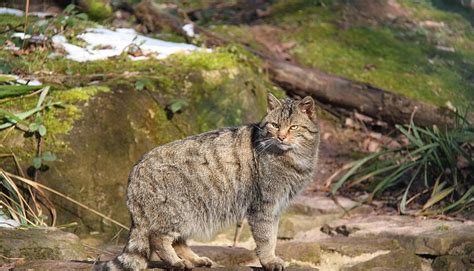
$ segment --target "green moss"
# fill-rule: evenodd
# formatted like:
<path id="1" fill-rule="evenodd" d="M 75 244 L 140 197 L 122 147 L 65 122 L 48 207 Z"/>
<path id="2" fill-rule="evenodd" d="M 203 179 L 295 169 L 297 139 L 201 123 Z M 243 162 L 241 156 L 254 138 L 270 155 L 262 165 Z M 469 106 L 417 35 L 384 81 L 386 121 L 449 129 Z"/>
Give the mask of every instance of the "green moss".
<path id="1" fill-rule="evenodd" d="M 401 37 L 400 34 L 408 30 L 379 26 L 371 27 L 355 26 L 343 31 L 330 21 L 316 21 L 297 28 L 295 31 L 286 32 L 285 40 L 297 40 L 297 46 L 290 52 L 296 57 L 298 61 L 306 65 L 319 68 L 324 71 L 334 74 L 341 75 L 357 81 L 367 82 L 379 87 L 403 94 L 420 100 L 442 105 L 448 100 L 456 104 L 463 104 L 466 98 L 473 99 L 472 86 L 466 69 L 474 58 L 469 54 L 462 51 L 450 54 L 441 52 L 424 37 L 414 36 L 409 39 Z"/>
<path id="2" fill-rule="evenodd" d="M 224 69 L 234 67 L 237 65 L 237 60 L 235 56 L 221 50 L 216 50 L 218 51 L 212 53 L 204 52 L 195 52 L 188 54 L 176 54 L 169 57 L 170 58 L 165 61 L 177 65 L 181 68 L 185 70 L 189 70 L 191 68 L 200 68 L 206 70 L 213 70 Z"/>
<path id="3" fill-rule="evenodd" d="M 108 18 L 112 16 L 112 10 L 111 6 L 106 2 L 108 1 L 100 0 L 84 0 L 84 4 L 86 7 L 86 11 L 92 19 L 101 20 Z"/>
<path id="4" fill-rule="evenodd" d="M 401 0 L 401 4 L 409 13 L 410 18 L 419 21 L 433 21 L 446 23 L 446 27 L 439 29 L 431 29 L 418 25 L 404 25 L 400 23 L 382 24 L 367 24 L 351 21 L 347 16 L 347 11 L 351 1 L 313 0 L 274 1 L 271 15 L 263 20 L 264 23 L 278 26 L 284 29 L 279 37 L 272 38 L 281 42 L 296 42 L 296 46 L 289 52 L 297 62 L 333 74 L 364 82 L 426 102 L 443 105 L 448 101 L 458 106 L 464 106 L 474 100 L 472 73 L 474 64 L 474 11 L 447 4 L 440 0 L 431 1 L 427 0 L 417 1 Z M 257 49 L 264 50 L 250 33 L 249 26 L 227 25 L 221 21 L 215 28 L 219 33 Z M 440 51 L 437 45 L 455 48 L 455 53 Z"/>
<path id="5" fill-rule="evenodd" d="M 19 16 L 4 14 L 0 14 L 0 30 L 8 29 L 6 28 L 9 27 L 14 27 L 19 26 L 19 25 L 24 23 L 24 18 L 23 16 Z"/>
<path id="6" fill-rule="evenodd" d="M 92 87 L 76 88 L 64 91 L 56 91 L 51 94 L 53 101 L 61 102 L 65 109 L 55 109 L 48 114 L 45 114 L 44 122 L 49 132 L 53 136 L 64 134 L 66 134 L 72 129 L 74 122 L 81 118 L 82 114 L 78 104 L 80 102 L 86 102 L 92 97 L 101 92 L 110 92 L 109 88 L 104 86 L 96 86 Z"/>
<path id="7" fill-rule="evenodd" d="M 20 255 L 26 259 L 31 260 L 54 260 L 61 259 L 59 248 L 52 248 L 38 247 L 34 247 L 32 248 L 21 248 L 19 251 Z"/>
<path id="8" fill-rule="evenodd" d="M 86 101 L 97 94 L 103 92 L 110 92 L 109 88 L 105 86 L 93 86 L 89 87 L 83 87 L 73 88 L 68 90 L 62 91 L 57 91 L 53 93 L 55 98 L 56 98 L 61 101 L 67 103 L 69 102 Z"/>

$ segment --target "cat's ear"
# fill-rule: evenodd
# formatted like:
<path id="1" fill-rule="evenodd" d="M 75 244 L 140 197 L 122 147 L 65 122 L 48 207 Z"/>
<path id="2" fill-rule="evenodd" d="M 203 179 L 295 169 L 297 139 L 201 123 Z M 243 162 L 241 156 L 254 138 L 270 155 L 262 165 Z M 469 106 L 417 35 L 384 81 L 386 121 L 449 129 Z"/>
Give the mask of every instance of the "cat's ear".
<path id="1" fill-rule="evenodd" d="M 307 114 L 309 118 L 313 120 L 315 117 L 315 103 L 312 97 L 311 96 L 307 96 L 298 102 L 298 107 L 300 111 L 301 112 Z"/>
<path id="2" fill-rule="evenodd" d="M 267 98 L 268 103 L 267 108 L 267 112 L 271 111 L 278 107 L 279 106 L 281 106 L 281 103 L 278 98 L 277 98 L 273 95 L 270 93 L 268 93 Z"/>

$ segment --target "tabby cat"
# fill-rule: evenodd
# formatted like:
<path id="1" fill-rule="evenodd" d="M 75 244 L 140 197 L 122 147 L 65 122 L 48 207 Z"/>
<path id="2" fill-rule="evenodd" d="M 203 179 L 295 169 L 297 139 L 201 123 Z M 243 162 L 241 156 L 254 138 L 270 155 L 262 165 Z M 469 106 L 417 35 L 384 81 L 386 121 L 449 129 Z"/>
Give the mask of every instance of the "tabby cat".
<path id="1" fill-rule="evenodd" d="M 155 148 L 143 156 L 133 168 L 129 177 L 127 203 L 132 219 L 128 241 L 121 255 L 105 265 L 107 270 L 133 270 L 146 269 L 150 256 L 153 251 L 167 264 L 174 269 L 190 269 L 194 267 L 209 266 L 213 264 L 210 259 L 196 255 L 187 245 L 186 240 L 193 237 L 211 237 L 216 230 L 246 218 L 249 222 L 256 245 L 256 253 L 265 270 L 284 270 L 284 261 L 275 255 L 279 216 L 290 200 L 298 194 L 314 177 L 317 165 L 320 133 L 313 100 L 310 96 L 300 100 L 285 99 L 279 100 L 269 93 L 267 114 L 260 123 L 221 129 L 186 138 Z"/>

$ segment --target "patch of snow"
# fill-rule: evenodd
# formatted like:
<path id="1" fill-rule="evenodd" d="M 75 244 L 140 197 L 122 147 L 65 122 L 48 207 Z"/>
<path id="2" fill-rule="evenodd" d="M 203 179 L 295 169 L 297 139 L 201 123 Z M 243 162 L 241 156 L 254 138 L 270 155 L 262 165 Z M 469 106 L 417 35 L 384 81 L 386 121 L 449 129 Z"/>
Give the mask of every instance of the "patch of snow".
<path id="1" fill-rule="evenodd" d="M 17 16 L 24 16 L 24 12 L 20 10 L 16 9 L 2 7 L 1 9 L 0 7 L 0 14 L 14 15 Z"/>
<path id="2" fill-rule="evenodd" d="M 17 9 L 10 8 L 0 7 L 0 14 L 5 14 L 19 16 L 24 16 L 24 11 Z M 36 16 L 42 18 L 53 15 L 52 13 L 44 12 L 29 12 L 29 15 L 32 16 Z"/>
<path id="3" fill-rule="evenodd" d="M 182 27 L 183 31 L 185 31 L 186 35 L 190 37 L 194 37 L 195 35 L 194 29 L 194 25 L 191 23 L 189 24 L 187 24 Z"/>
<path id="4" fill-rule="evenodd" d="M 38 42 L 45 41 L 46 39 L 46 38 L 43 34 L 37 35 L 32 36 L 28 34 L 17 32 L 16 32 L 11 35 L 12 38 L 19 38 L 23 40 L 25 39 L 29 39 L 33 42 Z"/>
<path id="5" fill-rule="evenodd" d="M 16 82 L 22 84 L 32 86 L 41 86 L 42 84 L 41 82 L 35 79 L 32 80 L 18 79 L 17 78 Z"/>
<path id="6" fill-rule="evenodd" d="M 52 38 L 53 45 L 62 47 L 67 53 L 66 58 L 80 62 L 106 59 L 106 58 L 119 55 L 132 46 L 138 46 L 144 55 L 155 54 L 158 59 L 165 58 L 172 54 L 180 52 L 188 52 L 201 49 L 193 45 L 182 43 L 177 43 L 160 40 L 147 37 L 138 34 L 135 30 L 127 28 L 118 28 L 115 31 L 103 28 L 95 28 L 86 30 L 86 32 L 78 35 L 77 37 L 85 41 L 87 44 L 85 48 L 68 43 L 64 36 L 57 35 Z M 133 60 L 144 59 L 141 55 L 140 57 L 132 57 Z"/>
<path id="7" fill-rule="evenodd" d="M 20 223 L 12 219 L 8 219 L 2 216 L 0 216 L 0 227 L 5 228 L 15 228 L 20 226 Z"/>
<path id="8" fill-rule="evenodd" d="M 54 14 L 53 13 L 45 12 L 30 12 L 29 15 L 34 16 L 41 18 L 45 18 L 49 16 L 54 16 Z"/>
<path id="9" fill-rule="evenodd" d="M 17 75 L 7 75 L 10 77 L 14 80 L 15 80 L 16 83 L 26 85 L 34 86 L 38 86 L 43 85 L 39 80 L 33 79 L 22 79 Z"/>

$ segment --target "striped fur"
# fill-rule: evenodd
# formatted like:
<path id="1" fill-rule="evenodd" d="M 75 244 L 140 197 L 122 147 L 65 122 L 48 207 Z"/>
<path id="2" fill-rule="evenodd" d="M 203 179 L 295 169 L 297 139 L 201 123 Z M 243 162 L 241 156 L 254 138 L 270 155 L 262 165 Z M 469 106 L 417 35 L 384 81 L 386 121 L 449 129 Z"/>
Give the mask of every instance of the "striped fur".
<path id="1" fill-rule="evenodd" d="M 127 196 L 127 204 L 131 214 L 132 224 L 129 240 L 122 254 L 105 266 L 111 270 L 134 270 L 145 269 L 152 251 L 156 251 L 159 256 L 171 266 L 181 269 L 210 264 L 208 260 L 194 254 L 186 245 L 186 240 L 193 237 L 208 238 L 217 230 L 245 218 L 249 221 L 257 247 L 256 251 L 263 266 L 268 270 L 283 270 L 283 262 L 275 256 L 276 233 L 280 214 L 290 200 L 296 195 L 313 179 L 318 158 L 319 130 L 314 110 L 314 101 L 309 97 L 297 101 L 288 99 L 279 100 L 269 94 L 268 113 L 260 123 L 222 129 L 190 137 L 155 148 L 143 156 L 133 168 L 130 175 Z"/>

